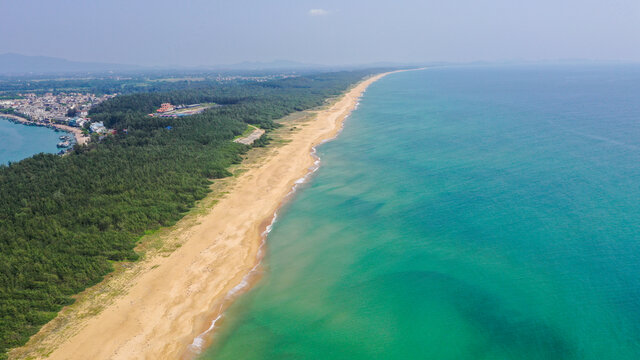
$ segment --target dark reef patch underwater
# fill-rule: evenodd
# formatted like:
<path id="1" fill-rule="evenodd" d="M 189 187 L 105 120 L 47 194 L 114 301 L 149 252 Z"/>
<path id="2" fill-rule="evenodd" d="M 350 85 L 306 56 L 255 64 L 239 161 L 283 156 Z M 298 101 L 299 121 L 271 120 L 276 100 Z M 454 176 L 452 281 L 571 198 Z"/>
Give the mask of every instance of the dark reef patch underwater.
<path id="1" fill-rule="evenodd" d="M 204 358 L 209 359 L 606 359 L 640 359 L 640 109 L 640 66 L 534 66 L 494 68 L 490 67 L 440 68 L 390 75 L 370 87 L 338 139 L 318 148 L 323 165 L 282 213 L 269 236 L 264 278 L 259 285 L 231 307 Z"/>

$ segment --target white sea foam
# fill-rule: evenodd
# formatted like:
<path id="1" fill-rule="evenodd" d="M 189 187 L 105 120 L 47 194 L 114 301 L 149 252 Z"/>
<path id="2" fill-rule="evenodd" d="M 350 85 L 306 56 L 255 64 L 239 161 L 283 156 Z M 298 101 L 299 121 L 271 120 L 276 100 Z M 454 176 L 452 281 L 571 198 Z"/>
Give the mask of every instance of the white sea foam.
<path id="1" fill-rule="evenodd" d="M 261 235 L 263 236 L 263 240 L 261 243 L 260 247 L 261 249 L 264 245 L 264 237 L 266 237 L 271 231 L 274 223 L 276 222 L 277 218 L 277 212 L 274 212 L 271 222 L 266 226 L 265 230 Z"/>
<path id="2" fill-rule="evenodd" d="M 258 260 L 255 266 L 242 278 L 241 282 L 230 290 L 225 296 L 223 301 L 227 302 L 236 296 L 249 285 L 251 277 L 255 275 L 260 267 L 263 254 L 263 249 L 266 243 L 266 239 L 268 235 L 272 230 L 273 226 L 277 219 L 277 211 L 275 211 L 272 218 L 271 222 L 266 226 L 265 231 L 261 234 L 262 240 L 257 253 Z M 313 166 L 310 167 L 308 173 L 295 181 L 290 192 L 285 196 L 285 201 L 296 192 L 299 185 L 306 183 L 309 179 L 319 168 L 321 163 L 321 159 L 317 154 L 316 146 L 320 145 L 333 140 L 341 133 L 344 127 L 344 123 L 351 114 L 347 114 L 344 118 L 338 130 L 334 136 L 330 138 L 322 140 L 319 144 L 313 147 L 310 154 L 315 160 Z M 188 346 L 189 350 L 197 354 L 201 352 L 207 335 L 214 330 L 217 321 L 221 319 L 224 314 L 222 310 L 223 305 L 221 305 L 217 316 L 212 322 L 209 328 L 194 339 L 191 345 Z M 360 102 L 358 101 L 353 109 L 358 109 Z"/>
<path id="3" fill-rule="evenodd" d="M 205 342 L 204 338 L 209 332 L 213 330 L 217 321 L 222 317 L 222 313 L 220 313 L 212 322 L 209 328 L 204 332 L 196 337 L 193 341 L 191 345 L 189 345 L 189 350 L 190 350 L 195 353 L 199 354 L 202 350 L 202 348 Z"/>
<path id="4" fill-rule="evenodd" d="M 242 278 L 241 282 L 228 291 L 224 298 L 217 315 L 207 330 L 197 336 L 189 346 L 188 349 L 194 353 L 199 355 L 205 342 L 205 338 L 209 333 L 213 331 L 218 320 L 220 320 L 223 316 L 223 305 L 237 295 L 243 290 L 247 288 L 250 282 L 251 277 L 257 274 L 261 262 L 259 260 L 250 271 Z M 266 237 L 273 227 L 273 225 L 277 219 L 277 212 L 275 212 L 269 225 L 266 226 L 265 230 L 262 234 L 262 241 L 257 252 L 257 258 L 261 259 L 263 255 L 264 251 L 263 249 L 266 241 Z"/>

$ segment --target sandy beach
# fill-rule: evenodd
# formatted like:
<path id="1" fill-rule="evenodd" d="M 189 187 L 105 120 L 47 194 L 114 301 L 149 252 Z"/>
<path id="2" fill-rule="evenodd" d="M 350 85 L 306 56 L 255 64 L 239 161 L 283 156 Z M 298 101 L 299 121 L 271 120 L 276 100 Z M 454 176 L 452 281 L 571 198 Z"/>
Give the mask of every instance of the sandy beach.
<path id="1" fill-rule="evenodd" d="M 34 124 L 38 126 L 42 126 L 53 127 L 73 134 L 77 143 L 83 145 L 87 143 L 90 139 L 90 137 L 85 135 L 79 128 L 72 127 L 67 125 L 59 124 L 48 124 L 31 121 L 22 117 L 10 114 L 0 114 L 0 116 L 14 120 L 14 121 L 26 124 Z"/>
<path id="2" fill-rule="evenodd" d="M 288 137 L 281 145 L 268 147 L 260 158 L 240 175 L 233 179 L 231 189 L 209 209 L 198 216 L 192 225 L 183 228 L 177 236 L 183 240 L 171 253 L 144 260 L 127 282 L 126 289 L 110 300 L 95 314 L 84 316 L 70 329 L 63 329 L 70 324 L 49 323 L 34 337 L 38 344 L 28 343 L 26 349 L 41 346 L 36 354 L 19 349 L 12 351 L 11 358 L 31 357 L 57 359 L 171 359 L 190 358 L 194 356 L 193 341 L 209 328 L 213 319 L 217 318 L 230 303 L 230 292 L 234 293 L 252 281 L 246 276 L 259 265 L 265 229 L 298 180 L 306 175 L 314 165 L 313 147 L 325 140 L 334 137 L 341 128 L 343 119 L 355 108 L 358 99 L 368 86 L 387 74 L 380 74 L 362 81 L 325 109 L 310 112 L 307 120 L 286 125 L 292 128 Z"/>

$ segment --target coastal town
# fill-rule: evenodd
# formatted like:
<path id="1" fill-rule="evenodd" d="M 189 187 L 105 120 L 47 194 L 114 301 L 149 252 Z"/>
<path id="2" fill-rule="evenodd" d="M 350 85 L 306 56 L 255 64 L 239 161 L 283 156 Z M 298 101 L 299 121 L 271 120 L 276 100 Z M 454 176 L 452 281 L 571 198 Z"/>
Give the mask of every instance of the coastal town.
<path id="1" fill-rule="evenodd" d="M 11 108 L 33 121 L 40 122 L 53 122 L 70 123 L 72 119 L 77 120 L 78 124 L 74 122 L 68 125 L 81 127 L 88 114 L 89 109 L 93 106 L 111 98 L 116 96 L 116 94 L 98 96 L 94 94 L 72 93 L 66 93 L 62 92 L 57 94 L 47 93 L 40 95 L 33 93 L 19 94 L 17 99 L 0 100 L 0 108 Z"/>
<path id="2" fill-rule="evenodd" d="M 75 137 L 65 136 L 60 136 L 61 141 L 57 146 L 62 149 L 69 149 L 74 143 L 83 144 L 88 142 L 90 133 L 96 133 L 103 136 L 109 132 L 102 122 L 91 122 L 88 113 L 91 107 L 116 96 L 117 94 L 96 95 L 89 93 L 67 93 L 61 92 L 56 94 L 46 93 L 41 95 L 34 93 L 21 93 L 14 99 L 8 99 L 0 100 L 0 116 L 4 116 L 16 121 L 31 125 L 52 127 L 72 133 Z"/>
<path id="3" fill-rule="evenodd" d="M 0 100 L 0 116 L 8 118 L 13 121 L 28 125 L 49 127 L 71 133 L 74 135 L 62 135 L 58 144 L 58 148 L 62 149 L 59 153 L 63 154 L 75 144 L 85 145 L 90 139 L 90 134 L 97 134 L 100 139 L 109 134 L 114 134 L 115 130 L 106 128 L 103 122 L 93 121 L 88 117 L 91 107 L 118 95 L 116 94 L 107 94 L 99 96 L 89 93 L 66 93 L 62 92 L 57 94 L 47 93 L 40 95 L 33 93 L 18 94 L 17 98 Z M 222 106 L 214 103 L 179 105 L 173 105 L 169 103 L 163 103 L 155 112 L 147 115 L 154 117 L 181 117 L 199 114 L 210 108 Z"/>

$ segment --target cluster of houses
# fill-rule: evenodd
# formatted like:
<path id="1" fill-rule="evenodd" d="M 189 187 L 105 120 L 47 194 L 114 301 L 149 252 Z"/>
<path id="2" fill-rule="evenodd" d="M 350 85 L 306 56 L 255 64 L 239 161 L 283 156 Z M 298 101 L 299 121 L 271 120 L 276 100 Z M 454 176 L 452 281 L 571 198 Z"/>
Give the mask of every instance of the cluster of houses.
<path id="1" fill-rule="evenodd" d="M 55 123 L 68 125 L 76 127 L 82 127 L 89 122 L 88 116 L 88 112 L 91 107 L 115 96 L 117 94 L 96 96 L 95 94 L 71 93 L 66 93 L 62 92 L 57 94 L 49 93 L 42 95 L 31 93 L 18 94 L 19 98 L 0 101 L 0 108 L 12 108 L 18 113 L 37 123 Z"/>
<path id="2" fill-rule="evenodd" d="M 162 103 L 160 108 L 156 111 L 159 113 L 163 113 L 172 111 L 176 108 L 170 103 Z"/>
<path id="3" fill-rule="evenodd" d="M 85 124 L 89 123 L 90 121 L 89 119 L 80 117 L 75 117 L 68 120 L 68 124 L 69 126 L 81 128 L 85 126 Z"/>
<path id="4" fill-rule="evenodd" d="M 179 117 L 188 116 L 200 113 L 209 108 L 220 106 L 220 105 L 203 104 L 177 105 L 173 105 L 167 102 L 168 103 L 162 103 L 160 107 L 153 113 L 148 114 L 149 116 L 154 117 Z"/>
<path id="5" fill-rule="evenodd" d="M 96 133 L 102 135 L 109 133 L 109 129 L 108 129 L 105 127 L 103 122 L 94 122 L 89 126 L 89 130 L 93 133 Z"/>

